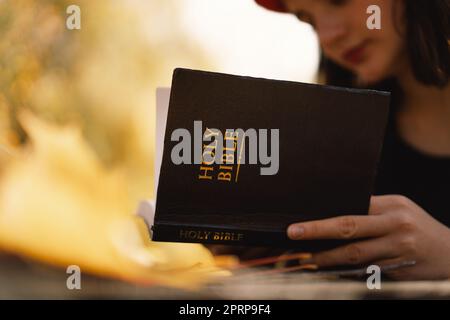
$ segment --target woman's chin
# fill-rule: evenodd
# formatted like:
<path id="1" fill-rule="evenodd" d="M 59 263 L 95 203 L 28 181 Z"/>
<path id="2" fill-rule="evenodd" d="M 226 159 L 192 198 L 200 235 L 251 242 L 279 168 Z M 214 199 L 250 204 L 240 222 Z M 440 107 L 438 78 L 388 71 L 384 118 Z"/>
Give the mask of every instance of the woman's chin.
<path id="1" fill-rule="evenodd" d="M 375 72 L 372 70 L 358 70 L 360 71 L 356 72 L 358 79 L 360 83 L 361 84 L 366 86 L 373 85 L 380 82 L 386 78 L 385 74 L 380 74 L 379 72 Z"/>

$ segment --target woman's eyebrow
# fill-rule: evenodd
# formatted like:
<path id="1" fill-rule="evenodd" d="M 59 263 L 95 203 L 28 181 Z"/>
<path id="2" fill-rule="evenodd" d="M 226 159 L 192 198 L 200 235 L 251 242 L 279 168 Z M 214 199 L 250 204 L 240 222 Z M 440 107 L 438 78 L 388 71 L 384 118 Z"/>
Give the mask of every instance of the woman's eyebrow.
<path id="1" fill-rule="evenodd" d="M 308 9 L 308 6 L 305 5 L 305 3 L 300 3 L 296 2 L 294 6 L 292 8 L 288 8 L 290 7 L 286 5 L 286 1 L 285 3 L 284 1 L 286 9 L 291 13 L 296 15 L 297 13 L 305 14 L 309 15 L 310 13 Z M 316 1 L 323 1 L 321 0 L 313 0 Z"/>
<path id="2" fill-rule="evenodd" d="M 309 8 L 318 4 L 322 5 L 329 0 L 308 0 L 304 1 L 282 1 L 284 4 L 285 8 L 287 8 L 290 12 L 289 8 L 288 3 L 292 3 L 292 11 L 308 11 L 308 7 Z"/>
<path id="3" fill-rule="evenodd" d="M 312 19 L 311 13 L 306 10 L 302 9 L 298 9 L 293 12 L 290 13 L 294 14 L 299 20 L 310 23 Z"/>
<path id="4" fill-rule="evenodd" d="M 306 10 L 302 9 L 297 9 L 299 10 L 295 10 L 295 11 L 291 13 L 295 14 L 307 15 L 311 14 Z"/>

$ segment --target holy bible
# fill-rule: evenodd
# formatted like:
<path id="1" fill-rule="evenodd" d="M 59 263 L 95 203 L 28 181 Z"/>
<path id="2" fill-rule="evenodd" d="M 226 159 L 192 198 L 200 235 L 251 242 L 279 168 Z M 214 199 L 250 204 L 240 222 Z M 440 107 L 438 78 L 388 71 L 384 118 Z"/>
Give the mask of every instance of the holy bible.
<path id="1" fill-rule="evenodd" d="M 343 244 L 334 240 L 294 241 L 288 239 L 286 229 L 291 223 L 321 219 L 342 215 L 361 215 L 367 213 L 389 111 L 390 93 L 239 76 L 178 68 L 174 71 L 173 76 L 156 201 L 156 208 L 152 231 L 152 241 L 187 242 L 252 246 L 293 247 L 310 251 L 321 250 Z"/>

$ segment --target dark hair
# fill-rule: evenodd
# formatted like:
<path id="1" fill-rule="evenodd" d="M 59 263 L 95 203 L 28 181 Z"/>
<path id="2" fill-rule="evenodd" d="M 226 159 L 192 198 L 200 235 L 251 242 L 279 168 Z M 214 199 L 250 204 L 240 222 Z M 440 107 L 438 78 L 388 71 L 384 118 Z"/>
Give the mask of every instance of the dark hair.
<path id="1" fill-rule="evenodd" d="M 450 0 L 403 0 L 405 7 L 406 31 L 406 38 L 407 50 L 412 67 L 413 72 L 417 80 L 426 85 L 439 87 L 443 87 L 448 84 L 450 73 L 450 53 L 449 49 L 450 27 Z M 332 85 L 352 87 L 357 85 L 355 75 L 335 63 L 322 55 L 321 66 L 321 73 L 324 77 L 325 82 Z M 396 83 L 395 79 L 387 79 L 382 82 L 372 86 L 370 88 L 392 91 L 398 91 L 400 89 Z"/>

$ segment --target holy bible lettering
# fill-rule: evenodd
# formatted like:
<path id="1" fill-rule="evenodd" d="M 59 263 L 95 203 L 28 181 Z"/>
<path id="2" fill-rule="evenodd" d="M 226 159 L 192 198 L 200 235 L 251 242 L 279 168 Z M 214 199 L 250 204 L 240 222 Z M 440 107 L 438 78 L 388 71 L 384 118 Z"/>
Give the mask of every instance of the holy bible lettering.
<path id="1" fill-rule="evenodd" d="M 237 242 L 244 240 L 244 233 L 224 232 L 200 231 L 180 229 L 179 233 L 179 238 L 181 239 L 197 241 L 239 241 Z"/>
<path id="2" fill-rule="evenodd" d="M 198 179 L 203 180 L 214 180 L 226 182 L 237 181 L 238 177 L 240 162 L 235 163 L 235 158 L 239 158 L 237 154 L 238 149 L 237 149 L 239 137 L 239 132 L 227 130 L 225 134 L 224 141 L 225 148 L 221 146 L 219 153 L 220 160 L 218 165 L 216 162 L 216 154 L 218 147 L 219 136 L 222 137 L 220 131 L 216 129 L 211 129 L 207 128 L 205 132 L 205 137 L 208 139 L 215 137 L 214 142 L 207 145 L 203 145 L 202 162 L 199 171 Z"/>

